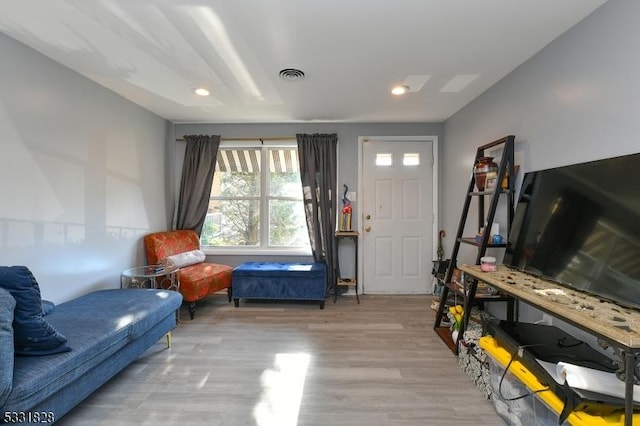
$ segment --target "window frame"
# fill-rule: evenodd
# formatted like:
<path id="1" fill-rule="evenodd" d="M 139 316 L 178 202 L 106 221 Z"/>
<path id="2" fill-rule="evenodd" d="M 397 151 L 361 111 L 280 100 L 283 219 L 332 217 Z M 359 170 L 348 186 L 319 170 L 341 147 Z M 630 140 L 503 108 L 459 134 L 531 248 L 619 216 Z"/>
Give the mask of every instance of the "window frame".
<path id="1" fill-rule="evenodd" d="M 271 200 L 297 201 L 298 197 L 276 196 L 271 196 L 269 192 L 270 186 L 269 150 L 281 148 L 297 148 L 296 141 L 276 140 L 269 141 L 239 140 L 232 141 L 221 141 L 218 151 L 230 149 L 257 149 L 261 150 L 260 159 L 261 172 L 260 177 L 260 197 L 216 197 L 217 200 L 236 200 L 240 199 L 253 200 L 259 200 L 260 206 L 260 238 L 261 244 L 257 246 L 236 246 L 230 247 L 202 246 L 201 250 L 206 254 L 217 255 L 269 255 L 308 256 L 312 255 L 311 247 L 293 247 L 269 246 L 270 221 L 269 216 L 269 204 Z"/>

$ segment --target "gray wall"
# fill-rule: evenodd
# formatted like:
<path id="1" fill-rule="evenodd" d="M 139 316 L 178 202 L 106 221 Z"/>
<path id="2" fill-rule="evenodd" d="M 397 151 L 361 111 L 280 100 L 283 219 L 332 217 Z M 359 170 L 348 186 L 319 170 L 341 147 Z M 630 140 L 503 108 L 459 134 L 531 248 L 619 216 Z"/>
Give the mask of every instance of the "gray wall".
<path id="1" fill-rule="evenodd" d="M 192 134 L 217 134 L 227 138 L 294 137 L 298 133 L 337 133 L 339 142 L 339 166 L 338 171 L 339 185 L 346 184 L 352 191 L 357 191 L 358 165 L 358 137 L 363 136 L 437 136 L 441 142 L 443 135 L 443 125 L 438 123 L 316 123 L 312 124 L 304 123 L 297 124 L 175 124 L 175 134 L 177 138 Z M 232 265 L 236 265 L 245 261 L 254 260 L 261 260 L 260 258 L 243 256 L 216 256 L 216 260 Z M 177 182 L 179 182 L 184 142 L 176 142 L 176 165 L 175 170 Z M 351 265 L 352 261 L 347 254 L 342 262 L 346 265 Z M 290 258 L 282 257 L 283 261 L 309 260 L 302 258 Z M 357 226 L 357 218 L 354 218 L 354 226 Z"/>
<path id="2" fill-rule="evenodd" d="M 637 52 L 640 45 L 640 27 L 637 20 L 640 15 L 640 2 L 632 0 L 611 0 L 550 44 L 444 123 L 446 143 L 441 148 L 444 189 L 441 202 L 442 224 L 447 231 L 446 246 L 450 249 L 460 213 L 476 147 L 508 134 L 516 135 L 516 162 L 526 171 L 582 162 L 640 151 L 640 120 L 638 116 L 640 109 L 640 56 Z M 467 263 L 475 260 L 466 257 Z"/>
<path id="3" fill-rule="evenodd" d="M 144 262 L 140 236 L 151 230 L 167 228 L 168 207 L 167 198 L 169 180 L 164 173 L 173 134 L 169 123 L 4 35 L 0 35 L 0 129 L 0 265 L 26 265 L 32 270 L 41 287 L 42 296 L 57 303 L 96 289 L 119 287 L 119 275 L 122 270 Z"/>

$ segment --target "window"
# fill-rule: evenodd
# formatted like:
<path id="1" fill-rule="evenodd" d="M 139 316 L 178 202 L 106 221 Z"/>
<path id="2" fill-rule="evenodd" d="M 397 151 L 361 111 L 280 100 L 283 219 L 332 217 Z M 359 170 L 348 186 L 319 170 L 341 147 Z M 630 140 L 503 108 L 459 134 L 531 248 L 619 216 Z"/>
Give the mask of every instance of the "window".
<path id="1" fill-rule="evenodd" d="M 404 153 L 403 158 L 403 165 L 406 166 L 419 166 L 420 164 L 420 153 Z"/>
<path id="2" fill-rule="evenodd" d="M 392 154 L 390 153 L 377 153 L 375 162 L 376 166 L 385 167 L 392 166 Z"/>
<path id="3" fill-rule="evenodd" d="M 309 248 L 309 241 L 303 203 L 296 144 L 282 145 L 252 145 L 232 146 L 221 144 L 218 154 L 215 174 L 211 190 L 209 207 L 201 237 L 201 246 L 208 247 L 272 249 Z"/>

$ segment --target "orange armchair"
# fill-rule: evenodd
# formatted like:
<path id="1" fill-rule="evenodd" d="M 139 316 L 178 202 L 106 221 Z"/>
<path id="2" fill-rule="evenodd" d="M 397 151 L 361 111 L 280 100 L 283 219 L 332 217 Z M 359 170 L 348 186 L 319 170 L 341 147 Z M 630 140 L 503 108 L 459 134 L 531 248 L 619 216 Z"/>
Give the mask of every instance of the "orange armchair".
<path id="1" fill-rule="evenodd" d="M 231 299 L 231 283 L 233 267 L 225 265 L 205 262 L 179 268 L 178 277 L 180 284 L 179 290 L 183 297 L 184 301 L 189 302 L 189 313 L 192 320 L 195 315 L 196 301 L 222 290 L 227 289 L 229 303 Z M 144 236 L 144 245 L 148 264 L 155 264 L 164 263 L 168 257 L 200 249 L 199 237 L 196 232 L 189 230 L 177 230 L 152 233 Z"/>

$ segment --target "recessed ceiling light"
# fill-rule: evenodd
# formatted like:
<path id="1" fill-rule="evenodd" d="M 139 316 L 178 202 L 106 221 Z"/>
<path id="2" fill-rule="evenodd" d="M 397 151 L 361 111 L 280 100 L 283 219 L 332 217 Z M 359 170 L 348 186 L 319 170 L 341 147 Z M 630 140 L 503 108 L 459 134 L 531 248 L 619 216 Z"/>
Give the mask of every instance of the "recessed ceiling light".
<path id="1" fill-rule="evenodd" d="M 192 89 L 195 94 L 201 96 L 209 96 L 210 94 L 209 90 L 203 87 L 197 87 L 193 89 Z"/>
<path id="2" fill-rule="evenodd" d="M 391 93 L 397 96 L 399 96 L 405 94 L 409 89 L 409 87 L 404 85 L 400 85 L 402 86 L 396 86 L 392 88 Z"/>

